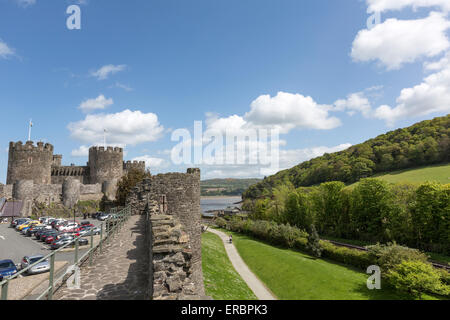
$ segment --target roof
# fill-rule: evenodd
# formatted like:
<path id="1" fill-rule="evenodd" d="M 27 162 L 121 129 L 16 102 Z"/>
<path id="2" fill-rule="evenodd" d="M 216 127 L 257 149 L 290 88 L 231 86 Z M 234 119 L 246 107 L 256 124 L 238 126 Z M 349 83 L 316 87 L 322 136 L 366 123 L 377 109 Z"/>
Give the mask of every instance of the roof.
<path id="1" fill-rule="evenodd" d="M 21 201 L 10 201 L 12 202 L 7 201 L 0 210 L 0 217 L 20 217 L 23 204 L 23 202 Z"/>

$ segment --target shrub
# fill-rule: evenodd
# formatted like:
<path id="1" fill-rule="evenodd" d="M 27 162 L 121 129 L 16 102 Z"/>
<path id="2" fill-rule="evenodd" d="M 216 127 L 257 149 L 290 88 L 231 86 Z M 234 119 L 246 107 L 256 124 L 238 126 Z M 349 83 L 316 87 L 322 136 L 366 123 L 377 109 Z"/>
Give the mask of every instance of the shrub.
<path id="1" fill-rule="evenodd" d="M 441 279 L 443 283 L 450 286 L 450 272 L 447 271 L 443 269 L 440 269 L 438 270 L 441 275 Z"/>
<path id="2" fill-rule="evenodd" d="M 307 247 L 309 250 L 315 257 L 320 258 L 322 254 L 322 249 L 319 236 L 314 225 L 311 225 L 311 231 L 307 239 L 308 240 L 307 245 Z"/>
<path id="3" fill-rule="evenodd" d="M 344 247 L 339 247 L 327 241 L 320 241 L 323 250 L 322 257 L 326 258 L 349 265 L 351 265 L 360 269 L 365 270 L 369 266 L 374 264 L 373 258 L 370 257 L 368 252 Z"/>
<path id="4" fill-rule="evenodd" d="M 376 264 L 380 267 L 383 272 L 387 272 L 397 265 L 405 261 L 417 261 L 425 263 L 429 259 L 426 255 L 418 250 L 398 245 L 399 244 L 393 243 L 389 243 L 386 245 L 381 245 L 379 244 L 368 247 L 370 259 Z"/>
<path id="5" fill-rule="evenodd" d="M 220 217 L 216 219 L 215 222 L 218 227 L 222 228 L 226 228 L 227 224 L 227 221 L 224 219 Z"/>
<path id="6" fill-rule="evenodd" d="M 441 274 L 429 264 L 419 261 L 404 261 L 396 265 L 387 273 L 387 278 L 390 284 L 398 290 L 406 292 L 415 297 L 421 299 L 423 292 L 430 292 L 443 295 L 448 295 L 450 291 L 448 286 L 444 285 L 441 281 Z"/>

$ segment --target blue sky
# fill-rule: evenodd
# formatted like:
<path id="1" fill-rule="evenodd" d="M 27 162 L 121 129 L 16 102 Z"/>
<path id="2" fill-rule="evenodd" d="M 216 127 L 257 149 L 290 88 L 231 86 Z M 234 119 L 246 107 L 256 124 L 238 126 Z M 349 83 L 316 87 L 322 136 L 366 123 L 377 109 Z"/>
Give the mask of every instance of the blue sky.
<path id="1" fill-rule="evenodd" d="M 405 0 L 393 5 L 381 0 L 354 1 L 258 0 L 147 0 L 110 1 L 106 0 L 0 0 L 0 108 L 2 112 L 0 131 L 0 182 L 6 182 L 8 141 L 27 140 L 28 120 L 33 119 L 32 139 L 53 143 L 56 153 L 63 154 L 63 164 L 83 164 L 87 161 L 86 148 L 102 142 L 103 127 L 107 129 L 107 143 L 125 146 L 127 159 L 144 159 L 154 173 L 181 170 L 185 167 L 173 164 L 168 153 L 176 144 L 171 138 L 171 131 L 180 128 L 193 129 L 194 121 L 203 121 L 207 131 L 223 126 L 282 128 L 281 169 L 324 153 L 336 151 L 361 142 L 392 129 L 410 125 L 418 121 L 444 115 L 450 112 L 449 4 L 443 0 L 429 1 L 433 6 L 423 5 L 423 0 Z M 261 175 L 253 166 L 238 167 L 202 166 L 203 178 L 222 177 L 257 177 Z M 74 4 L 81 8 L 81 30 L 70 30 L 66 27 L 67 7 Z M 381 21 L 371 29 L 366 22 L 373 12 L 381 12 Z"/>

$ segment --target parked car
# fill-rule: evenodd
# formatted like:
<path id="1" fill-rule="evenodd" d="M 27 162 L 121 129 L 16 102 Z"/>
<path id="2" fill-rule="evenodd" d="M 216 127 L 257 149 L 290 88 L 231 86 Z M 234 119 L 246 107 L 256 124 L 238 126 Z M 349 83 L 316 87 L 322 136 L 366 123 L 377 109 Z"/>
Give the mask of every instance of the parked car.
<path id="1" fill-rule="evenodd" d="M 74 237 L 64 237 L 58 240 L 57 240 L 51 244 L 51 249 L 54 249 L 52 250 L 58 249 L 67 244 L 73 241 L 74 239 Z"/>
<path id="2" fill-rule="evenodd" d="M 32 267 L 28 270 L 25 272 L 28 274 L 36 274 L 40 273 L 47 272 L 50 270 L 50 264 L 48 259 L 45 259 Z M 22 259 L 21 264 L 21 269 L 25 269 L 30 266 L 42 259 L 45 256 L 41 255 L 37 255 L 33 256 L 26 256 Z"/>
<path id="3" fill-rule="evenodd" d="M 78 236 L 86 237 L 87 236 L 91 236 L 91 234 L 96 235 L 100 234 L 101 230 L 99 227 L 88 227 L 83 229 L 76 234 Z"/>
<path id="4" fill-rule="evenodd" d="M 61 225 L 67 221 L 63 219 L 56 219 L 52 221 L 50 225 L 54 228 L 57 229 L 55 228 L 59 225 Z"/>
<path id="5" fill-rule="evenodd" d="M 102 214 L 104 215 L 100 215 L 98 218 L 98 220 L 103 221 L 107 220 L 108 218 L 109 220 L 110 215 L 108 214 Z"/>
<path id="6" fill-rule="evenodd" d="M 72 222 L 70 222 L 65 225 L 61 226 L 58 228 L 57 229 L 57 230 L 62 231 L 67 231 L 75 229 L 79 227 L 79 224 Z"/>
<path id="7" fill-rule="evenodd" d="M 47 237 L 52 236 L 53 236 L 53 237 L 58 235 L 58 232 L 56 231 L 50 231 L 52 232 L 44 233 L 42 236 L 41 234 L 40 241 L 45 242 L 47 238 Z"/>
<path id="8" fill-rule="evenodd" d="M 16 218 L 18 219 L 13 219 L 10 224 L 10 227 L 14 228 L 18 225 L 25 223 L 29 221 L 31 221 L 31 219 L 27 218 Z"/>
<path id="9" fill-rule="evenodd" d="M 22 231 L 24 228 L 40 224 L 40 222 L 35 220 L 28 222 L 20 225 L 15 228 L 19 231 Z"/>
<path id="10" fill-rule="evenodd" d="M 3 278 L 1 279 L 12 276 L 18 272 L 17 268 L 13 261 L 8 259 L 6 260 L 1 260 L 0 263 L 0 276 Z"/>
<path id="11" fill-rule="evenodd" d="M 38 225 L 33 227 L 32 227 L 28 229 L 25 235 L 29 237 L 33 235 L 37 232 L 43 230 L 48 230 L 52 228 L 46 225 Z"/>
<path id="12" fill-rule="evenodd" d="M 35 234 L 35 238 L 38 240 L 42 240 L 42 237 L 45 235 L 52 233 L 55 233 L 58 232 L 52 229 L 50 230 L 45 230 L 39 231 Z"/>
<path id="13" fill-rule="evenodd" d="M 98 219 L 99 217 L 100 216 L 106 213 L 101 212 L 98 212 L 93 214 L 90 216 L 94 219 Z"/>

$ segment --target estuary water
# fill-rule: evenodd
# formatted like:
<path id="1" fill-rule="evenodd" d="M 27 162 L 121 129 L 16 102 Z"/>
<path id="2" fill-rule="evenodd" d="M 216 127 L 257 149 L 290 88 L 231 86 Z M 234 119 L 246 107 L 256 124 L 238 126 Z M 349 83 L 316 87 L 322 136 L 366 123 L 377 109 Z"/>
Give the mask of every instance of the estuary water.
<path id="1" fill-rule="evenodd" d="M 202 197 L 201 200 L 201 204 L 202 214 L 206 211 L 213 210 L 220 210 L 224 209 L 229 206 L 238 206 L 233 203 L 239 202 L 243 199 L 239 196 L 234 196 L 232 197 Z"/>

